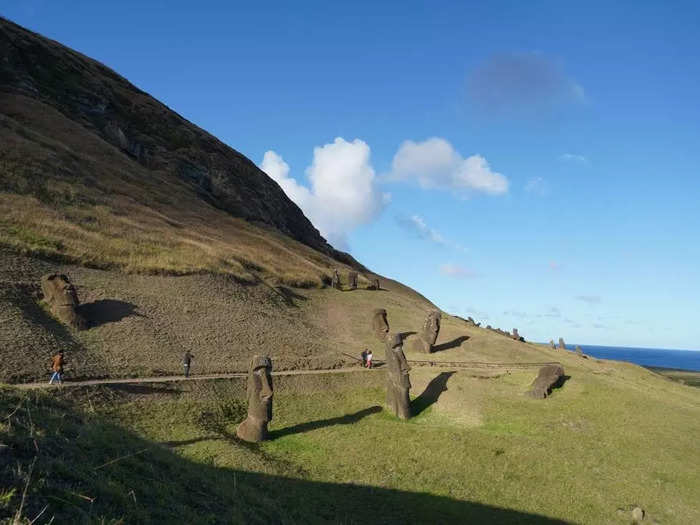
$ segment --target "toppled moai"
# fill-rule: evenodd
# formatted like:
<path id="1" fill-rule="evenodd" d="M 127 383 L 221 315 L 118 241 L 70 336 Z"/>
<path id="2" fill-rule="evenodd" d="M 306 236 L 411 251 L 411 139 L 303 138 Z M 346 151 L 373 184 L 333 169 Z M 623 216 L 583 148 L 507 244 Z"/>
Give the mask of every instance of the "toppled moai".
<path id="1" fill-rule="evenodd" d="M 426 353 L 431 353 L 433 350 L 433 346 L 435 343 L 439 334 L 441 318 L 441 312 L 436 310 L 429 313 L 418 336 L 413 343 L 414 350 Z"/>
<path id="2" fill-rule="evenodd" d="M 558 348 L 564 350 L 566 349 L 566 346 L 563 338 L 560 337 L 559 340 L 559 344 Z"/>
<path id="3" fill-rule="evenodd" d="M 531 397 L 537 399 L 545 399 L 551 393 L 551 388 L 563 378 L 564 374 L 564 368 L 560 365 L 546 365 L 541 367 L 537 376 L 531 385 L 530 390 L 526 393 Z"/>
<path id="4" fill-rule="evenodd" d="M 333 288 L 340 290 L 341 288 L 340 277 L 337 269 L 334 269 L 331 284 Z"/>
<path id="5" fill-rule="evenodd" d="M 45 275 L 41 277 L 41 287 L 44 299 L 50 310 L 59 320 L 73 328 L 80 330 L 87 328 L 87 320 L 76 311 L 79 306 L 79 300 L 74 286 L 66 275 L 56 273 Z"/>
<path id="6" fill-rule="evenodd" d="M 349 271 L 348 274 L 348 280 L 350 289 L 353 290 L 357 289 L 358 272 L 354 271 Z"/>
<path id="7" fill-rule="evenodd" d="M 386 351 L 387 377 L 387 394 L 386 401 L 390 411 L 403 420 L 411 417 L 409 392 L 411 385 L 409 376 L 410 366 L 409 366 L 402 348 L 402 339 L 400 334 L 387 334 L 385 339 Z"/>
<path id="8" fill-rule="evenodd" d="M 273 388 L 272 375 L 272 363 L 270 357 L 255 355 L 250 362 L 247 380 L 247 393 L 248 409 L 247 418 L 237 427 L 236 434 L 240 439 L 250 442 L 260 442 L 267 438 L 267 427 L 272 418 Z"/>
<path id="9" fill-rule="evenodd" d="M 387 313 L 385 309 L 374 309 L 372 317 L 372 328 L 376 336 L 379 340 L 383 342 L 389 332 L 389 325 L 387 319 Z"/>

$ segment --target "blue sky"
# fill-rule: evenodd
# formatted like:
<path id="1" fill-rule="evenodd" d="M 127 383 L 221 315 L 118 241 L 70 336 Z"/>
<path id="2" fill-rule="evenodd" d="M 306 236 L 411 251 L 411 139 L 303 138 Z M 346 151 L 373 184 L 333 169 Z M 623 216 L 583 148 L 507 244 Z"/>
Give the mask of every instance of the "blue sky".
<path id="1" fill-rule="evenodd" d="M 445 310 L 507 329 L 516 327 L 531 340 L 565 339 L 577 343 L 699 349 L 700 343 L 698 262 L 700 134 L 699 3 L 625 2 L 489 2 L 483 5 L 460 2 L 296 2 L 251 6 L 252 2 L 119 2 L 2 1 L 2 15 L 106 63 L 141 88 L 264 167 L 328 237 L 375 271 L 412 285 Z"/>

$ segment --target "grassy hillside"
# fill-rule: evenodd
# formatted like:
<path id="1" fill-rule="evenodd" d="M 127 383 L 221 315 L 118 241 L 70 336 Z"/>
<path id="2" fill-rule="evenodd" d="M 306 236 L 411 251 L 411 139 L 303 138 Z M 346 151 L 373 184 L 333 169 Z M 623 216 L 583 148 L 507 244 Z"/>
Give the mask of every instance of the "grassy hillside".
<path id="1" fill-rule="evenodd" d="M 696 439 L 700 429 L 700 392 L 634 366 L 611 362 L 592 363 L 577 357 L 566 369 L 571 378 L 545 402 L 522 396 L 535 372 L 524 371 L 484 379 L 480 373 L 420 368 L 412 372 L 415 419 L 403 422 L 382 411 L 384 372 L 277 378 L 271 440 L 259 445 L 242 444 L 235 436 L 235 425 L 245 417 L 244 384 L 241 380 L 83 388 L 32 394 L 5 390 L 0 398 L 0 441 L 9 447 L 0 457 L 5 516 L 17 512 L 32 460 L 36 459 L 23 514 L 31 519 L 48 504 L 42 523 L 57 515 L 57 521 L 123 520 L 128 523 L 225 523 L 229 522 L 274 523 L 409 523 L 478 522 L 501 523 L 630 523 L 630 509 L 638 504 L 648 512 L 648 522 L 687 524 L 700 521 L 700 473 Z"/>

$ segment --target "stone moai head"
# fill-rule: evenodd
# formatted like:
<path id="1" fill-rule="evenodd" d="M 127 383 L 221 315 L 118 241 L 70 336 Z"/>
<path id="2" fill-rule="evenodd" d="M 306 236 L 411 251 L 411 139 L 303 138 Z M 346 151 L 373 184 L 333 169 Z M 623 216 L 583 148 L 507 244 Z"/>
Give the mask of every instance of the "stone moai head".
<path id="1" fill-rule="evenodd" d="M 376 337 L 383 342 L 389 332 L 389 326 L 387 318 L 387 311 L 384 309 L 374 309 L 372 317 L 372 327 Z"/>
<path id="2" fill-rule="evenodd" d="M 333 288 L 340 289 L 341 286 L 340 281 L 340 277 L 337 269 L 334 269 L 331 283 Z"/>
<path id="3" fill-rule="evenodd" d="M 414 340 L 414 350 L 422 352 L 431 353 L 439 334 L 441 318 L 441 312 L 436 310 L 429 313 L 425 320 L 418 338 Z"/>
<path id="4" fill-rule="evenodd" d="M 385 341 L 385 347 L 387 370 L 387 404 L 392 412 L 398 417 L 402 419 L 407 419 L 411 417 L 409 391 L 411 387 L 409 374 L 410 368 L 403 351 L 403 344 L 401 334 L 387 334 Z"/>
<path id="5" fill-rule="evenodd" d="M 248 373 L 247 384 L 248 416 L 239 426 L 237 430 L 238 437 L 246 441 L 253 442 L 264 441 L 267 437 L 267 426 L 272 417 L 272 406 L 273 400 L 272 363 L 270 357 L 256 355 L 251 359 Z"/>
<path id="6" fill-rule="evenodd" d="M 527 393 L 528 396 L 537 399 L 545 399 L 550 393 L 552 388 L 564 375 L 564 370 L 562 366 L 558 365 L 547 365 L 542 367 L 541 367 L 537 376 L 533 382 L 530 389 Z"/>
<path id="7" fill-rule="evenodd" d="M 87 322 L 77 311 L 79 304 L 77 293 L 74 286 L 66 275 L 55 273 L 42 276 L 41 281 L 41 287 L 45 302 L 53 313 L 63 322 L 73 328 L 79 329 L 83 329 L 87 327 Z"/>
<path id="8" fill-rule="evenodd" d="M 348 277 L 349 287 L 353 290 L 357 288 L 357 284 L 358 274 L 356 271 L 351 271 L 349 272 L 348 273 Z"/>
<path id="9" fill-rule="evenodd" d="M 566 349 L 566 346 L 564 341 L 563 338 L 560 337 L 559 340 L 559 349 Z"/>

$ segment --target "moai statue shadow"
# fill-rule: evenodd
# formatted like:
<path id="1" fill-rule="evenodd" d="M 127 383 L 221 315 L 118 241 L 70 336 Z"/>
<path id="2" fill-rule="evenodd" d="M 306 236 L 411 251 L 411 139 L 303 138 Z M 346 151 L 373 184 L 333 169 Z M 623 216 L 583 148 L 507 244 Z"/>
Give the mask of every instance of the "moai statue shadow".
<path id="1" fill-rule="evenodd" d="M 53 314 L 62 322 L 75 329 L 81 330 L 87 328 L 87 320 L 77 312 L 79 301 L 75 288 L 66 275 L 56 273 L 45 275 L 41 277 L 41 288 L 44 296 L 44 300 Z"/>
<path id="2" fill-rule="evenodd" d="M 240 439 L 250 442 L 259 442 L 267 439 L 268 432 L 267 426 L 272 417 L 273 392 L 272 371 L 272 363 L 269 357 L 256 355 L 251 360 L 249 367 L 247 382 L 247 390 L 248 410 L 247 417 L 238 427 L 236 433 Z"/>
<path id="3" fill-rule="evenodd" d="M 429 313 L 418 336 L 418 338 L 414 339 L 413 346 L 414 350 L 426 353 L 431 353 L 439 334 L 441 318 L 441 312 L 436 310 Z"/>
<path id="4" fill-rule="evenodd" d="M 372 328 L 376 336 L 380 341 L 384 342 L 386 337 L 389 332 L 389 325 L 387 319 L 387 311 L 384 309 L 374 309 L 372 317 Z"/>
<path id="5" fill-rule="evenodd" d="M 349 287 L 351 290 L 357 290 L 358 272 L 354 271 L 349 271 L 348 273 L 348 277 Z"/>
<path id="6" fill-rule="evenodd" d="M 337 269 L 334 269 L 331 284 L 333 288 L 340 290 L 341 288 L 340 277 Z"/>
<path id="7" fill-rule="evenodd" d="M 541 367 L 537 376 L 531 385 L 531 387 L 527 394 L 529 396 L 536 399 L 545 399 L 550 393 L 553 386 L 564 379 L 564 370 L 562 366 L 558 365 L 547 365 L 542 367 Z"/>
<path id="8" fill-rule="evenodd" d="M 411 387 L 409 375 L 410 368 L 403 351 L 401 334 L 387 334 L 385 339 L 386 353 L 387 377 L 387 393 L 386 402 L 390 411 L 401 419 L 409 419 L 411 415 L 409 391 Z"/>
<path id="9" fill-rule="evenodd" d="M 558 348 L 564 350 L 566 350 L 566 346 L 563 338 L 560 337 L 559 340 L 559 344 Z"/>

